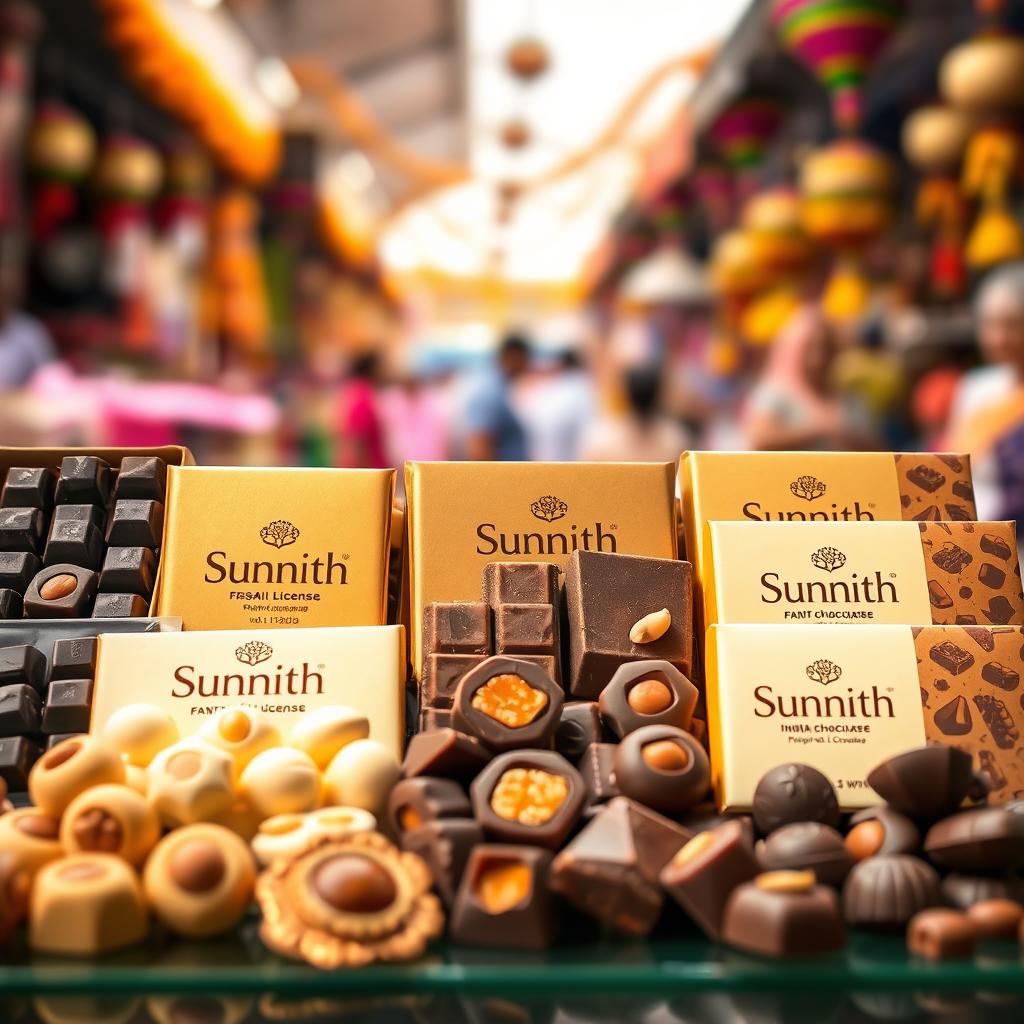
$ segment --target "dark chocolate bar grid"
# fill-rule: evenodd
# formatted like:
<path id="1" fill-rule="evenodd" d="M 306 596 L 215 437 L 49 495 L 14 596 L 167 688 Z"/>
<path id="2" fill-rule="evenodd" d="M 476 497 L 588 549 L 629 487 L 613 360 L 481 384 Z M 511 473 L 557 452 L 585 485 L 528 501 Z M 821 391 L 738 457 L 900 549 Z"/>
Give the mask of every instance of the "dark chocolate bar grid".
<path id="1" fill-rule="evenodd" d="M 156 456 L 124 456 L 118 468 L 95 455 L 68 455 L 53 467 L 9 467 L 0 486 L 0 620 L 31 618 L 121 618 L 146 616 L 152 595 L 163 532 L 166 463 Z M 61 581 L 46 583 L 58 577 L 71 577 L 75 585 Z"/>

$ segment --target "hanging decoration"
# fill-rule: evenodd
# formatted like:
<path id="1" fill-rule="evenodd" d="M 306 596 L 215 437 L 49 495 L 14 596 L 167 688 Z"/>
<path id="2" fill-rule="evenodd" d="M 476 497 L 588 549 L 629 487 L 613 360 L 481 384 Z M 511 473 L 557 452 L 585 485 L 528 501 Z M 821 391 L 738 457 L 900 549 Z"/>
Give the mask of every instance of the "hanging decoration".
<path id="1" fill-rule="evenodd" d="M 696 200 L 695 207 L 705 222 L 711 236 L 715 237 L 728 228 L 733 223 L 734 215 L 735 191 L 731 175 L 728 169 L 720 164 L 706 163 L 698 166 L 692 175 L 691 186 Z"/>
<path id="2" fill-rule="evenodd" d="M 724 158 L 735 171 L 743 171 L 753 169 L 760 165 L 767 147 L 778 132 L 783 120 L 783 109 L 776 100 L 764 97 L 750 96 L 741 99 L 730 105 L 712 126 L 709 133 L 711 138 Z"/>
<path id="3" fill-rule="evenodd" d="M 967 209 L 958 182 L 960 163 L 976 122 L 972 115 L 948 106 L 937 104 L 920 108 L 904 122 L 902 137 L 903 150 L 908 160 L 922 176 L 915 206 L 917 223 L 931 238 L 928 281 L 931 293 L 937 300 L 952 300 L 962 296 L 967 285 L 963 251 Z"/>
<path id="4" fill-rule="evenodd" d="M 508 49 L 505 56 L 505 65 L 510 74 L 525 82 L 530 82 L 540 77 L 551 67 L 551 55 L 545 43 L 537 38 L 524 36 L 513 43 Z"/>
<path id="5" fill-rule="evenodd" d="M 44 101 L 38 107 L 27 137 L 26 148 L 27 165 L 34 181 L 31 218 L 31 234 L 36 243 L 45 243 L 76 211 L 76 190 L 90 170 L 96 151 L 95 135 L 88 121 L 64 104 L 56 101 Z"/>
<path id="6" fill-rule="evenodd" d="M 905 9 L 904 0 L 773 0 L 772 17 L 783 43 L 828 89 L 831 95 L 834 121 L 843 132 L 851 133 L 858 130 L 863 120 L 863 87 L 872 63 L 902 19 Z"/>

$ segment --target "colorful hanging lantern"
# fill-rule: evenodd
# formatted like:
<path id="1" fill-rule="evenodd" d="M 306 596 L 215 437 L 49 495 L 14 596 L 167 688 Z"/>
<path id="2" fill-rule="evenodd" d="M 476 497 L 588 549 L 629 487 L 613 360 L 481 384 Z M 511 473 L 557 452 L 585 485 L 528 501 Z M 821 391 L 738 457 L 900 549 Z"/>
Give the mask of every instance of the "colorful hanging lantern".
<path id="1" fill-rule="evenodd" d="M 94 184 L 98 194 L 108 200 L 139 204 L 144 204 L 155 196 L 161 185 L 163 174 L 161 158 L 154 148 L 137 137 L 124 134 L 111 137 L 104 145 L 97 162 L 94 177 Z"/>
<path id="2" fill-rule="evenodd" d="M 864 312 L 870 292 L 870 285 L 859 264 L 858 256 L 861 250 L 876 239 L 888 228 L 894 213 L 895 170 L 889 158 L 864 141 L 846 139 L 816 150 L 804 162 L 801 169 L 801 217 L 804 229 L 811 239 L 839 253 L 838 263 L 823 297 L 823 309 L 830 318 L 842 321 L 854 319 Z"/>
<path id="3" fill-rule="evenodd" d="M 735 196 L 735 192 L 731 174 L 725 167 L 715 164 L 705 164 L 699 166 L 693 174 L 692 187 L 696 202 L 696 206 L 704 215 L 711 234 L 716 235 L 725 230 L 732 223 Z"/>
<path id="4" fill-rule="evenodd" d="M 710 129 L 710 136 L 727 162 L 735 171 L 747 171 L 760 165 L 767 147 L 778 132 L 783 120 L 783 109 L 777 101 L 764 97 L 744 97 L 728 107 Z"/>
<path id="5" fill-rule="evenodd" d="M 32 234 L 40 243 L 50 237 L 57 228 L 73 214 L 76 206 L 75 188 L 88 173 L 95 154 L 96 142 L 92 128 L 87 121 L 64 104 L 52 101 L 40 105 L 29 131 L 26 147 L 26 158 L 31 173 L 36 182 L 32 207 Z"/>
<path id="6" fill-rule="evenodd" d="M 1020 86 L 1021 69 L 1024 65 L 1024 38 L 995 29 L 975 36 L 951 50 L 942 62 L 940 70 L 940 87 L 943 95 L 951 104 L 960 109 L 982 113 L 1004 110 L 1019 110 L 1024 108 L 1024 98 Z"/>
<path id="7" fill-rule="evenodd" d="M 773 0 L 772 17 L 784 45 L 806 65 L 831 93 L 835 123 L 843 130 L 850 132 L 857 130 L 863 118 L 863 89 L 871 64 L 883 48 L 903 16 L 905 5 L 901 0 Z"/>
<path id="8" fill-rule="evenodd" d="M 742 211 L 741 222 L 744 229 L 753 235 L 762 262 L 773 277 L 785 277 L 805 270 L 814 255 L 813 245 L 804 230 L 801 220 L 801 202 L 797 191 L 789 186 L 777 186 L 757 194 L 747 201 Z"/>
<path id="9" fill-rule="evenodd" d="M 735 229 L 725 233 L 717 239 L 711 254 L 709 270 L 712 287 L 728 299 L 746 299 L 772 284 L 771 275 L 761 256 L 761 251 L 754 233 L 741 229 Z"/>

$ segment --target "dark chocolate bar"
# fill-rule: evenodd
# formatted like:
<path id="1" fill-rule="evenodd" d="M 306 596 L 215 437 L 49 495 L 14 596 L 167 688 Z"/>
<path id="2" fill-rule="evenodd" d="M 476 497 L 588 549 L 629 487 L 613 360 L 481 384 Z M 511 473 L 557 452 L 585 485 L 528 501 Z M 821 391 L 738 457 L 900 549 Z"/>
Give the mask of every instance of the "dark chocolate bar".
<path id="1" fill-rule="evenodd" d="M 41 510 L 34 508 L 0 508 L 0 551 L 40 553 L 45 527 L 45 517 Z"/>
<path id="2" fill-rule="evenodd" d="M 108 545 L 120 547 L 143 547 L 155 549 L 161 545 L 164 517 L 164 507 L 161 502 L 147 499 L 135 500 L 123 499 L 116 502 L 108 525 L 106 540 Z"/>
<path id="3" fill-rule="evenodd" d="M 47 511 L 53 507 L 55 490 L 56 474 L 52 468 L 26 467 L 11 467 L 7 473 L 0 498 L 0 507 L 21 507 L 36 508 Z"/>
<path id="4" fill-rule="evenodd" d="M 104 506 L 109 504 L 111 493 L 111 467 L 104 461 L 96 456 L 64 456 L 61 462 L 56 492 L 57 504 L 98 504 Z"/>
<path id="5" fill-rule="evenodd" d="M 47 734 L 87 732 L 89 728 L 93 694 L 93 680 L 88 679 L 54 681 L 50 683 L 42 718 L 42 731 Z"/>
<path id="6" fill-rule="evenodd" d="M 157 457 L 145 456 L 126 456 L 122 458 L 115 482 L 114 495 L 115 499 L 149 499 L 162 502 L 164 498 L 167 467 L 163 460 Z"/>

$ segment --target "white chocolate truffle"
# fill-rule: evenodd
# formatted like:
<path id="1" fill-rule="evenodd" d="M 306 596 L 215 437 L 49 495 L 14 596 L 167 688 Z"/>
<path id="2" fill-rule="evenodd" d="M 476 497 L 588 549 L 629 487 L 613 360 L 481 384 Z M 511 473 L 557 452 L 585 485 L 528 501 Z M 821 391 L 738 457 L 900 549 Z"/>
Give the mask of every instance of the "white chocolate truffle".
<path id="1" fill-rule="evenodd" d="M 160 837 L 160 825 L 156 813 L 143 796 L 129 786 L 108 784 L 91 788 L 78 795 L 67 808 L 61 821 L 60 840 L 67 853 L 88 852 L 109 853 L 122 858 L 135 867 L 141 864 Z"/>
<path id="2" fill-rule="evenodd" d="M 28 790 L 33 803 L 41 810 L 58 818 L 77 795 L 89 788 L 103 784 L 124 784 L 126 776 L 124 764 L 115 750 L 96 736 L 81 735 L 64 740 L 43 755 L 33 767 L 29 775 Z"/>
<path id="3" fill-rule="evenodd" d="M 237 771 L 241 772 L 255 756 L 263 751 L 281 744 L 282 740 L 279 730 L 252 707 L 244 705 L 223 708 L 199 729 L 198 735 L 204 740 L 227 752 L 234 760 Z"/>
<path id="4" fill-rule="evenodd" d="M 143 877 L 145 893 L 154 911 L 164 924 L 173 931 L 188 938 L 203 938 L 225 932 L 234 926 L 244 914 L 252 897 L 255 878 L 255 866 L 248 845 L 230 830 L 214 824 L 196 824 L 171 832 L 158 844 L 147 861 Z"/>
<path id="5" fill-rule="evenodd" d="M 147 796 L 148 792 L 149 779 L 146 768 L 125 762 L 126 784 L 143 796 Z"/>
<path id="6" fill-rule="evenodd" d="M 156 756 L 147 769 L 149 780 L 148 798 L 164 825 L 172 828 L 208 820 L 226 812 L 236 798 L 234 764 L 227 753 L 197 738 L 188 738 L 168 747 Z"/>
<path id="7" fill-rule="evenodd" d="M 325 770 L 336 754 L 345 746 L 354 741 L 367 738 L 369 734 L 369 722 L 367 717 L 359 711 L 344 705 L 329 705 L 310 712 L 301 717 L 292 728 L 289 740 L 290 745 L 307 753 L 321 771 Z"/>
<path id="8" fill-rule="evenodd" d="M 277 814 L 300 813 L 314 809 L 319 803 L 322 783 L 320 773 L 311 758 L 302 751 L 288 747 L 275 747 L 258 754 L 241 773 L 240 793 L 264 819 Z"/>
<path id="9" fill-rule="evenodd" d="M 141 884 L 134 870 L 121 858 L 105 853 L 77 853 L 50 863 L 38 873 L 33 889 L 30 906 L 29 945 L 33 950 L 52 954 L 93 956 L 117 950 L 141 941 L 148 933 L 148 914 Z"/>
<path id="10" fill-rule="evenodd" d="M 127 764 L 145 768 L 159 752 L 177 742 L 180 737 L 177 722 L 162 708 L 153 704 L 138 703 L 123 706 L 114 712 L 100 730 L 101 737 L 120 754 Z"/>
<path id="11" fill-rule="evenodd" d="M 248 843 L 252 840 L 265 816 L 254 808 L 245 797 L 237 796 L 231 805 L 223 812 L 210 818 L 211 823 L 217 824 L 229 829 Z"/>
<path id="12" fill-rule="evenodd" d="M 252 850 L 261 866 L 268 866 L 278 859 L 298 856 L 314 842 L 322 838 L 343 839 L 355 833 L 373 831 L 376 827 L 376 819 L 373 814 L 360 808 L 348 807 L 329 807 L 302 814 L 283 814 L 274 816 L 265 820 L 251 841 Z"/>
<path id="13" fill-rule="evenodd" d="M 45 865 L 63 856 L 63 849 L 59 840 L 60 820 L 33 807 L 14 809 L 0 817 L 0 850 L 5 854 L 13 854 L 18 868 L 33 876 Z"/>
<path id="14" fill-rule="evenodd" d="M 369 811 L 382 820 L 386 803 L 391 790 L 400 777 L 400 766 L 391 751 L 378 741 L 362 738 L 342 748 L 332 760 L 324 775 L 326 795 L 325 804 L 335 804 L 356 807 Z"/>

